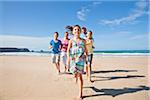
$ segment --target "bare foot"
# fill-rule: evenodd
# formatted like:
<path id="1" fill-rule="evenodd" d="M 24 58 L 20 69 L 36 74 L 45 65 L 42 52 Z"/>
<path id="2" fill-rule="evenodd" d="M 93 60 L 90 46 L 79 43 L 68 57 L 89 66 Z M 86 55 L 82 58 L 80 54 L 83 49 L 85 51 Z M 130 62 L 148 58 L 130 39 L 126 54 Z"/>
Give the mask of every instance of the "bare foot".
<path id="1" fill-rule="evenodd" d="M 82 97 L 77 96 L 77 98 L 76 96 L 74 100 L 83 100 Z"/>
<path id="2" fill-rule="evenodd" d="M 59 71 L 61 70 L 57 71 L 57 73 L 59 76 L 61 72 Z"/>
<path id="3" fill-rule="evenodd" d="M 92 83 L 95 81 L 90 79 L 88 81 Z"/>
<path id="4" fill-rule="evenodd" d="M 64 74 L 65 72 L 66 74 L 67 69 L 65 66 Z"/>

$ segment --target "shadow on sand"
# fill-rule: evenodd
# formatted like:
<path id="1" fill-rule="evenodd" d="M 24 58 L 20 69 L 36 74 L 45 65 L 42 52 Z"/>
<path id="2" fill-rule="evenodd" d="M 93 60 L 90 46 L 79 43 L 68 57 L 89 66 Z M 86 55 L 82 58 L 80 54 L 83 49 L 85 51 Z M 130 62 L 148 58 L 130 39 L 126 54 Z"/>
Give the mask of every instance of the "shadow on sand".
<path id="1" fill-rule="evenodd" d="M 119 76 L 105 77 L 97 76 L 93 76 L 91 77 L 98 78 L 104 78 L 102 79 L 98 79 L 92 81 L 106 81 L 111 80 L 120 79 L 133 78 L 141 78 L 146 76 L 138 75 L 128 75 L 126 76 Z"/>
<path id="2" fill-rule="evenodd" d="M 137 70 L 108 70 L 104 71 L 92 71 L 93 74 L 100 73 L 106 73 L 119 72 L 137 72 Z"/>
<path id="3" fill-rule="evenodd" d="M 145 86 L 141 85 L 135 88 L 126 88 L 126 87 L 122 89 L 109 89 L 103 88 L 105 89 L 99 89 L 95 87 L 83 87 L 86 88 L 90 88 L 98 94 L 91 95 L 83 96 L 83 98 L 93 97 L 100 96 L 110 96 L 114 97 L 125 94 L 138 92 L 141 91 L 145 90 L 146 91 L 150 90 L 150 87 Z"/>

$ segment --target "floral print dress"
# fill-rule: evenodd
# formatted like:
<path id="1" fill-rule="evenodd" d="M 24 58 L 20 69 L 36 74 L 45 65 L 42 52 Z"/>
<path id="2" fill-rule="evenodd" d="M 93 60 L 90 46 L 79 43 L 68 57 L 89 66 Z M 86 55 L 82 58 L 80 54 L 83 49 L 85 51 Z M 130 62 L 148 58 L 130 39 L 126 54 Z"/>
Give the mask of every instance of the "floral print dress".
<path id="1" fill-rule="evenodd" d="M 83 41 L 76 42 L 73 38 L 72 41 L 72 46 L 70 54 L 70 59 L 71 57 L 70 64 L 70 69 L 71 73 L 75 74 L 78 73 L 82 74 L 84 71 L 85 56 L 84 54 L 85 52 L 85 45 Z"/>

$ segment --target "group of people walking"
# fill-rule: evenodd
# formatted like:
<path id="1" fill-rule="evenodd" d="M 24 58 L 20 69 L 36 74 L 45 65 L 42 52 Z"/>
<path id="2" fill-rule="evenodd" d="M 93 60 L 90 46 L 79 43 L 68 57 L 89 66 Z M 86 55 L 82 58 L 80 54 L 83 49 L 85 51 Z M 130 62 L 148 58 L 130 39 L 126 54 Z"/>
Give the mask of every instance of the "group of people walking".
<path id="1" fill-rule="evenodd" d="M 83 86 L 83 79 L 82 75 L 84 72 L 84 67 L 86 67 L 86 73 L 87 77 L 90 82 L 94 82 L 91 79 L 91 69 L 93 54 L 94 45 L 93 44 L 94 40 L 92 34 L 93 34 L 92 31 L 88 31 L 87 33 L 87 29 L 84 27 L 81 28 L 79 25 L 74 25 L 76 26 L 68 26 L 65 28 L 69 30 L 64 33 L 64 38 L 60 40 L 58 38 L 59 34 L 58 32 L 54 32 L 54 37 L 50 42 L 49 48 L 51 49 L 52 57 L 52 63 L 56 66 L 58 74 L 60 74 L 60 58 L 64 64 L 65 72 L 71 72 L 74 76 L 79 85 L 79 94 L 77 98 L 77 99 L 81 99 L 82 98 Z M 69 35 L 71 35 L 70 37 L 69 39 Z"/>

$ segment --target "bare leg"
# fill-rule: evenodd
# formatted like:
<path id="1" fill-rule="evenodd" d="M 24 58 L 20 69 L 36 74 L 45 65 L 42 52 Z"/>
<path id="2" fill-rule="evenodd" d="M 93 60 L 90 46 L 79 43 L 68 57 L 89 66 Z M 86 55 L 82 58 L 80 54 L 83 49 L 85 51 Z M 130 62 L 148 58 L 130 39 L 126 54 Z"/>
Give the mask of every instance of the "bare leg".
<path id="1" fill-rule="evenodd" d="M 78 98 L 81 99 L 82 98 L 83 88 L 83 81 L 82 74 L 79 74 L 78 72 L 78 76 L 79 80 L 78 82 L 79 88 L 79 94 Z"/>
<path id="2" fill-rule="evenodd" d="M 86 73 L 87 79 L 89 75 L 88 70 L 88 65 L 86 65 Z"/>
<path id="3" fill-rule="evenodd" d="M 64 72 L 66 72 L 67 68 L 65 64 L 64 67 L 65 65 L 65 69 Z"/>
<path id="4" fill-rule="evenodd" d="M 60 63 L 58 61 L 58 70 L 60 74 Z"/>
<path id="5" fill-rule="evenodd" d="M 67 61 L 67 69 L 69 73 L 69 71 L 70 67 L 69 69 L 70 65 L 70 58 L 68 58 Z"/>
<path id="6" fill-rule="evenodd" d="M 91 66 L 92 65 L 88 64 L 88 80 L 91 82 L 95 82 L 91 80 Z"/>
<path id="7" fill-rule="evenodd" d="M 91 68 L 89 63 L 88 66 L 88 80 L 91 81 Z"/>
<path id="8" fill-rule="evenodd" d="M 78 80 L 78 74 L 74 74 L 75 81 L 77 84 Z"/>
<path id="9" fill-rule="evenodd" d="M 59 63 L 55 63 L 56 69 L 57 67 L 58 75 L 60 72 L 60 67 Z"/>

